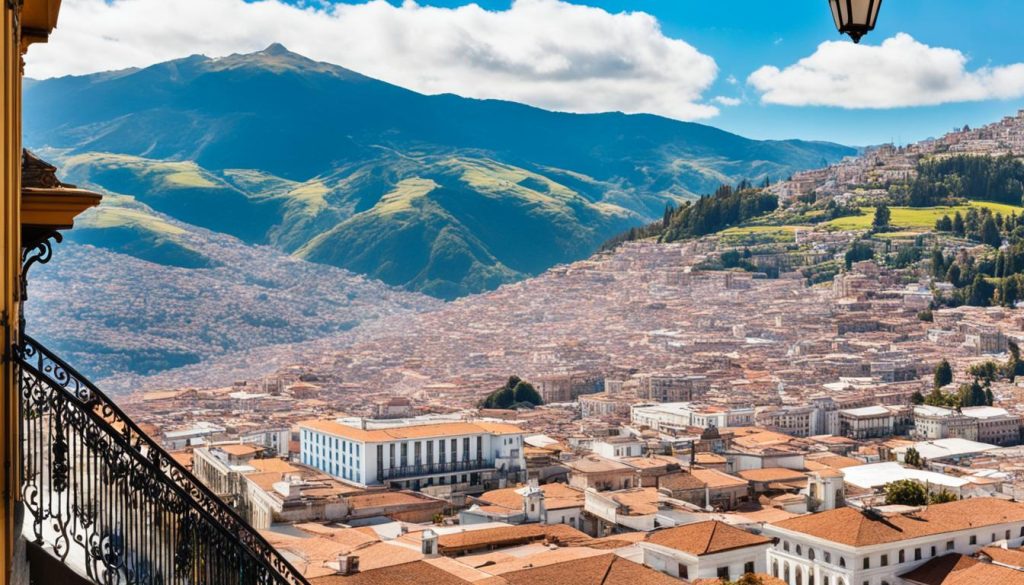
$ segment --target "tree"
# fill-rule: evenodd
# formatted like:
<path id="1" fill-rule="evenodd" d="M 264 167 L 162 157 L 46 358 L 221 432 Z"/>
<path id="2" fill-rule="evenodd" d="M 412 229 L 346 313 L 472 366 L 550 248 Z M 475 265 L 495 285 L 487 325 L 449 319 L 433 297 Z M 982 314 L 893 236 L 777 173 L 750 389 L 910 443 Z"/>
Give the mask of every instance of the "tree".
<path id="1" fill-rule="evenodd" d="M 960 406 L 965 407 L 984 406 L 988 405 L 988 398 L 983 387 L 976 378 L 972 383 L 961 385 L 958 394 L 960 398 Z"/>
<path id="2" fill-rule="evenodd" d="M 890 227 L 891 213 L 887 205 L 881 204 L 876 207 L 873 220 L 872 227 L 875 231 L 885 231 Z"/>
<path id="3" fill-rule="evenodd" d="M 851 268 L 854 263 L 866 260 L 871 260 L 874 256 L 874 250 L 869 246 L 861 242 L 855 242 L 846 253 L 844 258 L 847 271 Z"/>
<path id="4" fill-rule="evenodd" d="M 983 307 L 990 304 L 995 292 L 995 287 L 980 273 L 975 275 L 974 279 L 967 292 L 965 301 L 967 305 Z"/>
<path id="5" fill-rule="evenodd" d="M 913 480 L 905 479 L 888 483 L 884 486 L 885 502 L 888 505 L 923 506 L 928 504 L 928 493 L 924 486 Z"/>
<path id="6" fill-rule="evenodd" d="M 543 401 L 539 393 L 534 387 L 533 385 L 525 381 L 519 381 L 515 386 L 513 390 L 514 402 L 518 404 L 527 403 L 534 405 L 534 406 L 541 405 Z"/>
<path id="7" fill-rule="evenodd" d="M 918 468 L 922 467 L 923 463 L 919 452 L 915 448 L 911 447 L 905 452 L 904 458 L 904 463 L 910 466 Z"/>
<path id="8" fill-rule="evenodd" d="M 966 229 L 963 217 L 959 211 L 957 211 L 954 216 L 953 221 L 953 231 L 956 235 L 960 236 L 964 236 L 966 232 Z"/>
<path id="9" fill-rule="evenodd" d="M 940 492 L 929 495 L 930 504 L 941 504 L 959 500 L 959 497 L 943 488 Z"/>
<path id="10" fill-rule="evenodd" d="M 988 214 L 982 224 L 980 234 L 982 243 L 986 244 L 995 248 L 999 248 L 1002 243 L 1002 238 L 998 227 L 991 214 Z"/>
<path id="11" fill-rule="evenodd" d="M 989 360 L 984 362 L 972 364 L 968 369 L 968 373 L 977 380 L 983 380 L 987 382 L 995 381 L 999 375 L 1000 367 L 996 362 Z"/>
<path id="12" fill-rule="evenodd" d="M 925 396 L 919 391 L 915 391 L 911 397 L 911 403 L 915 405 L 921 405 L 925 403 Z"/>
<path id="13" fill-rule="evenodd" d="M 935 368 L 933 379 L 933 387 L 937 389 L 952 383 L 953 379 L 953 374 L 951 366 L 947 359 L 943 359 Z"/>
<path id="14" fill-rule="evenodd" d="M 486 397 L 480 404 L 480 408 L 503 409 L 510 409 L 515 404 L 520 401 L 516 399 L 516 395 L 515 390 L 522 382 L 520 378 L 516 376 L 510 376 L 503 386 Z"/>
<path id="15" fill-rule="evenodd" d="M 941 250 L 937 247 L 932 250 L 931 257 L 932 276 L 937 279 L 941 279 L 946 275 L 947 269 L 946 262 Z"/>

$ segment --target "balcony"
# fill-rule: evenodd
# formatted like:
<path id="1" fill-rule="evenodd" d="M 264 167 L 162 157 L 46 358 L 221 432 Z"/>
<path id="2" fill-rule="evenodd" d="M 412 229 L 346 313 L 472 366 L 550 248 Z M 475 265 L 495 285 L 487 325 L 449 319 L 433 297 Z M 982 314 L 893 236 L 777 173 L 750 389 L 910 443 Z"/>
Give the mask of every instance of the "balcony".
<path id="1" fill-rule="evenodd" d="M 451 462 L 425 464 L 378 469 L 377 481 L 385 481 L 440 474 L 467 472 L 477 472 L 496 468 L 494 462 L 480 459 Z"/>
<path id="2" fill-rule="evenodd" d="M 34 546 L 29 550 L 43 551 L 87 580 L 98 584 L 120 583 L 154 585 L 162 584 L 299 585 L 308 583 L 299 572 L 249 525 L 155 443 L 101 391 L 35 340 L 24 336 L 16 351 L 21 449 L 21 493 L 25 519 L 24 535 Z"/>

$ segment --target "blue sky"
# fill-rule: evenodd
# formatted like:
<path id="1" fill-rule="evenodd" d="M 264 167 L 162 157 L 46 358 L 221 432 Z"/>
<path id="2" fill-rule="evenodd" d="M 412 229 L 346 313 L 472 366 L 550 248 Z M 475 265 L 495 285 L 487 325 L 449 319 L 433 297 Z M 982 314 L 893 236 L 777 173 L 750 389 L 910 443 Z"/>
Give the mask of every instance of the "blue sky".
<path id="1" fill-rule="evenodd" d="M 742 86 L 743 80 L 765 63 L 784 67 L 812 53 L 820 42 L 838 38 L 825 0 L 739 1 L 711 0 L 573 0 L 577 4 L 586 4 L 613 12 L 641 10 L 656 17 L 667 36 L 683 39 L 715 59 L 721 71 L 710 94 L 747 97 L 741 106 L 722 109 L 721 115 L 702 122 L 754 138 L 800 138 L 828 140 L 860 145 L 891 141 L 906 142 L 938 135 L 963 124 L 978 125 L 990 122 L 1024 107 L 1024 99 L 999 100 L 887 109 L 852 110 L 834 107 L 762 105 L 750 89 Z M 936 1 L 932 0 L 885 0 L 876 30 L 861 42 L 870 45 L 904 31 L 926 45 L 958 49 L 970 58 L 969 68 L 987 65 L 1004 65 L 1024 61 L 1024 43 L 1021 39 L 1020 23 L 1024 21 L 1024 2 L 1009 0 Z M 501 10 L 509 8 L 512 0 L 481 0 L 476 3 L 487 9 Z M 449 7 L 467 3 L 456 0 L 433 0 L 420 3 Z M 725 81 L 732 75 L 742 83 L 738 88 Z"/>
<path id="2" fill-rule="evenodd" d="M 609 111 L 646 112 L 708 124 L 754 138 L 802 138 L 865 145 L 891 141 L 903 143 L 941 134 L 956 126 L 985 124 L 1024 107 L 1024 58 L 1018 24 L 1024 20 L 1024 3 L 1017 0 L 885 0 L 877 29 L 856 46 L 837 35 L 825 0 L 517 0 L 477 0 L 478 9 L 461 0 L 419 0 L 418 4 L 389 0 L 349 1 L 307 0 L 63 0 L 61 23 L 49 44 L 33 47 L 28 56 L 28 76 L 45 77 L 151 64 L 195 53 L 217 56 L 257 50 L 279 41 L 294 51 L 425 93 L 451 92 L 471 97 L 508 99 L 551 109 L 579 112 Z"/>

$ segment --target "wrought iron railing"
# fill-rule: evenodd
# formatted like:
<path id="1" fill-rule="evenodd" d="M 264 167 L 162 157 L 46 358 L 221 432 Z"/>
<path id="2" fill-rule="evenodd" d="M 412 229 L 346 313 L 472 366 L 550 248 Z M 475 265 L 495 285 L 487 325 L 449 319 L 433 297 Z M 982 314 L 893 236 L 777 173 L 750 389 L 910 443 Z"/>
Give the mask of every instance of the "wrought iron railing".
<path id="1" fill-rule="evenodd" d="M 22 458 L 22 493 L 36 543 L 49 546 L 61 561 L 78 568 L 98 584 L 306 585 L 306 579 L 258 533 L 159 446 L 94 385 L 27 335 L 19 345 Z"/>
<path id="2" fill-rule="evenodd" d="M 495 468 L 494 462 L 481 459 L 467 460 L 392 467 L 385 467 L 378 470 L 378 481 L 392 480 L 427 475 L 464 472 L 475 472 Z"/>

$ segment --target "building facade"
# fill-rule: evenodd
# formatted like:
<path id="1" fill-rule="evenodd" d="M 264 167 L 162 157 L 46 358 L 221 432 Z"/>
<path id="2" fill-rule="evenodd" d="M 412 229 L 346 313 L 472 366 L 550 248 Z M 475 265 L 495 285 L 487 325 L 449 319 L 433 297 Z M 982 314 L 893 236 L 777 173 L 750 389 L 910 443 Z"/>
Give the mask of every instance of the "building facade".
<path id="1" fill-rule="evenodd" d="M 460 486 L 457 491 L 478 492 L 495 487 L 494 482 L 514 484 L 525 479 L 524 433 L 520 428 L 510 424 L 480 421 L 416 423 L 367 428 L 369 421 L 361 420 L 358 427 L 338 421 L 313 420 L 300 423 L 300 456 L 303 463 L 348 483 L 363 487 L 383 485 L 403 489 L 418 489 L 434 486 Z"/>

